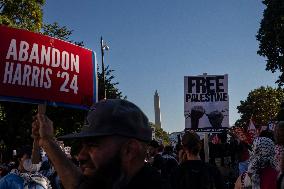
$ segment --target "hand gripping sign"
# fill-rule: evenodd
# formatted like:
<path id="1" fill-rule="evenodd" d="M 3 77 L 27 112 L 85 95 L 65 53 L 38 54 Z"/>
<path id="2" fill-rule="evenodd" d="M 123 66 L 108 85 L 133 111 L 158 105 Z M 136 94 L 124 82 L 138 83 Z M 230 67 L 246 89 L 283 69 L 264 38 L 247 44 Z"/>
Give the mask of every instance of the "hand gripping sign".
<path id="1" fill-rule="evenodd" d="M 96 100 L 96 84 L 97 78 L 96 74 L 95 53 L 92 51 L 64 41 L 43 35 L 23 30 L 11 28 L 4 26 L 0 26 L 0 96 L 1 100 L 29 102 L 34 103 L 43 103 L 61 105 L 82 108 L 87 108 L 93 104 Z"/>

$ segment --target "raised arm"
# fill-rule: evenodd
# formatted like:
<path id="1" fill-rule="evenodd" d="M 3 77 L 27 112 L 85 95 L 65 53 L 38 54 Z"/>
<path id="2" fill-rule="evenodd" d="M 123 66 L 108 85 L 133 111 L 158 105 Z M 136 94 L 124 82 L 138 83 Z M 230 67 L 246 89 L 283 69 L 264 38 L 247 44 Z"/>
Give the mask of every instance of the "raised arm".
<path id="1" fill-rule="evenodd" d="M 74 165 L 67 157 L 65 154 L 58 145 L 54 138 L 53 129 L 53 123 L 46 115 L 42 114 L 38 114 L 36 119 L 35 121 L 39 125 L 38 129 L 34 129 L 33 134 L 34 135 L 38 135 L 39 138 L 38 143 L 45 151 L 53 164 L 55 169 L 57 172 L 61 180 L 64 187 L 65 188 L 72 189 L 76 189 L 79 184 L 82 177 L 82 173 L 79 168 Z"/>

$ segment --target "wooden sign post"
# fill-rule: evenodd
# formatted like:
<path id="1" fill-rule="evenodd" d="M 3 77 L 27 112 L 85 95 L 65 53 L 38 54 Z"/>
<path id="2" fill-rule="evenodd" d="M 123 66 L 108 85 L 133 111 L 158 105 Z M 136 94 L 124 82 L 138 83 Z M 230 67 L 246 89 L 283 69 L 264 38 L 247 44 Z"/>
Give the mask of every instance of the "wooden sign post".
<path id="1" fill-rule="evenodd" d="M 205 161 L 207 163 L 209 163 L 209 145 L 208 141 L 209 143 L 208 138 L 208 133 L 205 133 L 204 140 L 204 147 Z"/>
<path id="2" fill-rule="evenodd" d="M 38 107 L 38 113 L 41 114 L 45 114 L 46 112 L 46 103 L 42 104 L 39 104 Z"/>

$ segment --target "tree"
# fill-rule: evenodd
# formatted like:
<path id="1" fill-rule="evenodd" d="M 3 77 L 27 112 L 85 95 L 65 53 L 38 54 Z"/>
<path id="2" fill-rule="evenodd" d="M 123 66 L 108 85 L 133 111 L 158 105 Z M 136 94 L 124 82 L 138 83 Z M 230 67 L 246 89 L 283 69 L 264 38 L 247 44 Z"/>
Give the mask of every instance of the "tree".
<path id="1" fill-rule="evenodd" d="M 170 141 L 168 133 L 163 130 L 162 128 L 158 128 L 154 123 L 150 122 L 150 124 L 149 122 L 150 126 L 155 128 L 155 138 L 156 140 L 160 140 L 162 141 L 164 145 L 170 145 Z"/>
<path id="2" fill-rule="evenodd" d="M 0 24 L 8 25 L 8 26 L 20 28 L 29 30 L 30 31 L 37 31 L 37 32 L 41 29 L 42 25 L 42 18 L 43 16 L 42 7 L 45 3 L 45 0 L 1 0 L 0 3 Z"/>
<path id="3" fill-rule="evenodd" d="M 115 71 L 111 69 L 110 70 L 109 66 L 106 66 L 105 69 L 105 83 L 106 97 L 110 99 L 123 98 L 122 93 L 117 87 L 117 85 L 120 83 L 118 82 L 113 82 L 113 79 L 116 77 L 111 73 Z M 98 77 L 98 99 L 100 100 L 104 98 L 103 83 L 103 78 L 102 73 L 98 72 L 97 71 Z M 124 98 L 126 98 L 125 96 Z"/>
<path id="4" fill-rule="evenodd" d="M 275 73 L 276 71 L 280 71 L 280 76 L 276 82 L 279 86 L 283 86 L 284 82 L 284 24 L 284 0 L 262 0 L 263 4 L 266 5 L 266 9 L 264 11 L 263 16 L 258 33 L 256 37 L 259 42 L 259 49 L 257 52 L 259 55 L 267 58 L 266 63 L 266 70 Z"/>
<path id="5" fill-rule="evenodd" d="M 244 101 L 240 101 L 240 105 L 237 107 L 238 111 L 241 115 L 240 119 L 236 121 L 235 125 L 237 126 L 241 126 L 245 127 L 248 125 L 250 118 L 252 118 L 256 126 L 268 125 L 269 122 L 276 119 L 277 113 L 279 112 L 281 103 L 284 99 L 284 93 L 282 89 L 275 89 L 269 86 L 265 87 L 261 87 L 251 91 L 248 95 L 247 99 Z"/>
<path id="6" fill-rule="evenodd" d="M 51 37 L 56 37 L 54 38 L 62 39 L 62 40 L 70 42 L 80 46 L 84 46 L 84 45 L 83 41 L 78 42 L 71 40 L 70 39 L 71 34 L 72 36 L 73 30 L 69 30 L 66 26 L 61 26 L 56 22 L 55 22 L 51 24 L 43 24 L 42 31 L 41 33 L 45 35 L 47 35 Z"/>

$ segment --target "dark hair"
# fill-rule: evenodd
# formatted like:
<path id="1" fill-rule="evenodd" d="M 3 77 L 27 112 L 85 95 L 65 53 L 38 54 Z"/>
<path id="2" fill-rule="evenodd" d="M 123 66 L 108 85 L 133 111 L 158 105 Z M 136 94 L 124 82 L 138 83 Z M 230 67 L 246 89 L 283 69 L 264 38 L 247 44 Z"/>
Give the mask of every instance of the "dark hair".
<path id="1" fill-rule="evenodd" d="M 259 136 L 260 137 L 265 137 L 271 139 L 274 143 L 275 141 L 275 139 L 273 131 L 269 130 L 265 130 L 261 131 L 261 132 Z"/>
<path id="2" fill-rule="evenodd" d="M 168 145 L 164 147 L 164 154 L 172 154 L 173 152 L 173 147 L 169 145 Z"/>
<path id="3" fill-rule="evenodd" d="M 199 151 L 200 153 L 201 148 L 201 144 L 200 137 L 194 132 L 187 132 L 183 135 L 182 139 L 182 143 L 183 147 L 184 147 L 190 152 L 195 155 L 198 155 Z"/>
<path id="4" fill-rule="evenodd" d="M 32 147 L 28 145 L 24 146 L 23 146 L 18 150 L 16 151 L 18 152 L 17 155 L 18 158 L 22 158 L 25 153 L 30 159 L 32 152 Z"/>

